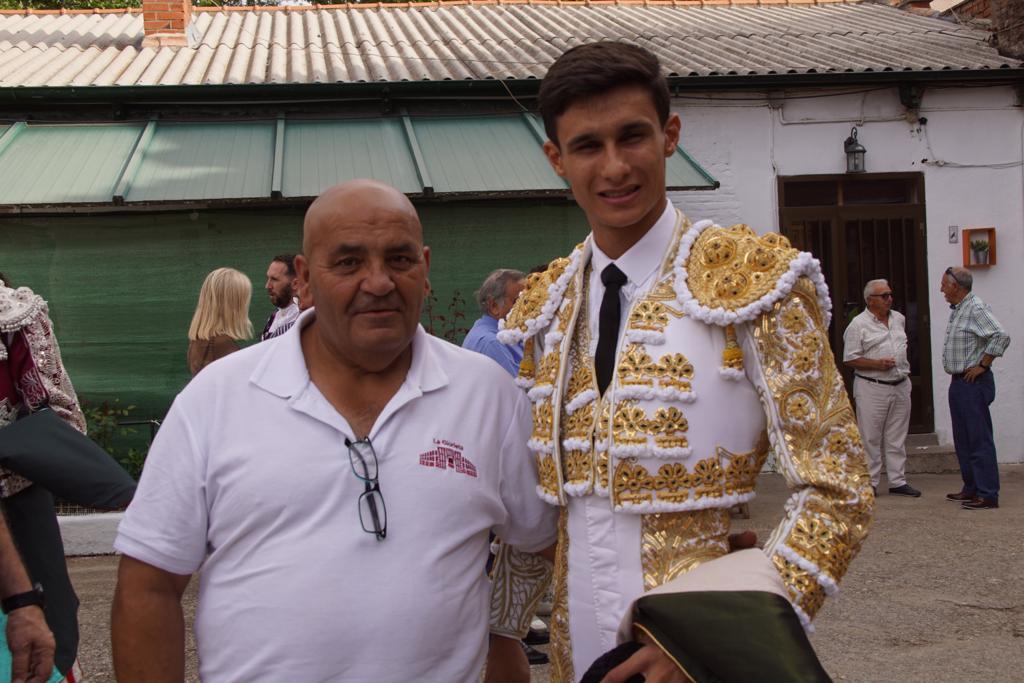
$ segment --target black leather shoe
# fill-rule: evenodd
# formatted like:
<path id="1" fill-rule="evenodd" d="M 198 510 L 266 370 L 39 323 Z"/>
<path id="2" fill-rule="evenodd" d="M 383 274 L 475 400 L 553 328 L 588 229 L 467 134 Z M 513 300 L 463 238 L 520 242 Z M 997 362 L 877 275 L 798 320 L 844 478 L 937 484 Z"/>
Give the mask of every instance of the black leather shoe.
<path id="1" fill-rule="evenodd" d="M 999 506 L 997 501 L 987 499 L 977 498 L 971 501 L 961 504 L 961 509 L 972 510 L 976 510 L 997 509 Z"/>
<path id="2" fill-rule="evenodd" d="M 919 497 L 922 495 L 920 491 L 912 487 L 908 483 L 898 487 L 892 487 L 888 489 L 890 495 L 898 495 L 912 497 Z"/>
<path id="3" fill-rule="evenodd" d="M 541 665 L 549 663 L 549 658 L 547 654 L 528 645 L 521 643 L 528 661 L 531 666 Z"/>

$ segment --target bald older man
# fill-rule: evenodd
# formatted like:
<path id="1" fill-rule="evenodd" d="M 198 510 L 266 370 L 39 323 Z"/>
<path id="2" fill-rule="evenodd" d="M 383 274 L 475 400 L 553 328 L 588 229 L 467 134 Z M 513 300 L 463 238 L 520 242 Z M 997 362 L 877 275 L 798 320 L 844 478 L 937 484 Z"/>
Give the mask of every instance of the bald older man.
<path id="1" fill-rule="evenodd" d="M 414 207 L 400 191 L 372 181 L 352 181 L 327 190 L 311 206 L 305 218 L 303 253 L 295 264 L 313 305 L 284 336 L 229 356 L 198 377 L 177 398 L 151 450 L 139 490 L 120 527 L 115 547 L 123 553 L 113 613 L 114 661 L 119 682 L 184 680 L 182 596 L 191 574 L 202 567 L 195 626 L 202 681 L 478 681 L 486 652 L 489 585 L 483 573 L 490 531 L 535 551 L 552 544 L 556 524 L 549 508 L 533 494 L 537 481 L 525 446 L 530 432 L 530 405 L 509 376 L 490 360 L 429 336 L 418 323 L 431 260 Z"/>

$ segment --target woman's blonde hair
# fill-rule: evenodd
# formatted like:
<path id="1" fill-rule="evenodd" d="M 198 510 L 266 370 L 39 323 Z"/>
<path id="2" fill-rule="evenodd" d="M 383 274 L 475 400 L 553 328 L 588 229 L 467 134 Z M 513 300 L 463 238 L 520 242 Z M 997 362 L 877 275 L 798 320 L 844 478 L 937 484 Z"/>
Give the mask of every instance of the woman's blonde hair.
<path id="1" fill-rule="evenodd" d="M 223 334 L 235 340 L 248 339 L 253 336 L 253 328 L 248 314 L 252 290 L 251 282 L 247 276 L 239 271 L 231 268 L 218 268 L 209 273 L 205 279 L 201 288 L 197 305 L 188 332 L 188 337 L 190 341 L 209 340 L 216 336 Z"/>

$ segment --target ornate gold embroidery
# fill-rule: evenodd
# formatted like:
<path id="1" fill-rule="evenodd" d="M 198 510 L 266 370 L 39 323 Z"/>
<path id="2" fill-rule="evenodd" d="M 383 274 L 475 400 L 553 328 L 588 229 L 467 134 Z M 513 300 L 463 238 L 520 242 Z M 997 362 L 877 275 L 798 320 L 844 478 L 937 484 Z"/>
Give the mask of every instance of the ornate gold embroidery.
<path id="1" fill-rule="evenodd" d="M 701 499 L 720 499 L 723 493 L 725 473 L 716 456 L 696 462 L 693 471 L 688 471 L 683 463 L 671 462 L 661 465 L 655 475 L 651 475 L 643 465 L 637 463 L 631 458 L 617 461 L 613 478 L 613 501 L 615 505 L 659 502 L 678 505 L 692 498 L 695 502 Z"/>
<path id="2" fill-rule="evenodd" d="M 784 460 L 783 470 L 794 486 L 813 486 L 815 491 L 789 513 L 789 531 L 773 557 L 794 600 L 812 618 L 825 597 L 815 575 L 780 556 L 782 552 L 796 553 L 823 575 L 825 583 L 839 581 L 867 534 L 872 499 L 860 437 L 840 376 L 828 351 L 825 323 L 814 286 L 807 278 L 800 278 L 789 295 L 761 317 L 754 335 L 769 395 L 778 407 L 779 423 L 774 425 L 776 456 Z"/>
<path id="3" fill-rule="evenodd" d="M 558 534 L 553 581 L 553 599 L 550 630 L 550 656 L 551 663 L 549 673 L 551 683 L 572 683 L 574 679 L 568 609 L 568 565 L 569 539 L 567 527 L 568 510 L 564 506 L 560 511 L 558 527 Z"/>
<path id="4" fill-rule="evenodd" d="M 694 375 L 694 368 L 685 355 L 680 353 L 662 355 L 658 362 L 656 372 L 660 386 L 674 388 L 686 392 L 692 391 L 691 381 Z"/>
<path id="5" fill-rule="evenodd" d="M 616 464 L 614 480 L 614 493 L 617 501 L 625 502 L 634 504 L 647 502 L 651 502 L 653 498 L 653 480 L 644 467 L 626 460 L 621 460 Z"/>
<path id="6" fill-rule="evenodd" d="M 563 463 L 566 483 L 575 485 L 592 483 L 593 465 L 593 457 L 591 451 L 569 450 L 563 453 Z"/>
<path id="7" fill-rule="evenodd" d="M 567 268 L 570 262 L 570 258 L 559 258 L 552 261 L 544 272 L 531 274 L 527 277 L 526 286 L 517 299 L 515 304 L 505 319 L 505 329 L 519 329 L 526 333 L 526 321 L 538 317 L 549 296 L 548 287 L 555 282 Z"/>
<path id="8" fill-rule="evenodd" d="M 536 606 L 549 584 L 552 571 L 552 563 L 538 555 L 521 551 L 501 542 L 491 572 L 492 585 L 490 611 L 490 632 L 520 639 L 527 631 Z"/>
<path id="9" fill-rule="evenodd" d="M 617 371 L 619 378 L 619 386 L 653 386 L 654 380 L 658 375 L 659 368 L 653 362 L 649 354 L 645 351 L 643 346 L 635 343 L 629 345 L 620 356 Z"/>
<path id="10" fill-rule="evenodd" d="M 519 366 L 518 377 L 524 380 L 529 381 L 535 380 L 536 372 L 535 355 L 536 351 L 535 338 L 531 337 L 524 342 L 523 356 Z"/>
<path id="11" fill-rule="evenodd" d="M 764 433 L 757 448 L 751 452 L 734 454 L 721 447 L 718 448 L 718 453 L 724 468 L 725 494 L 741 494 L 754 493 L 757 477 L 761 470 L 768 455 L 769 445 L 766 432 Z"/>
<path id="12" fill-rule="evenodd" d="M 662 303 L 645 299 L 637 303 L 630 312 L 629 321 L 629 329 L 637 329 L 663 331 L 669 321 L 667 307 Z"/>
<path id="13" fill-rule="evenodd" d="M 798 254 L 783 236 L 771 234 L 760 237 L 747 225 L 735 225 L 728 228 L 715 227 L 704 230 L 693 245 L 687 263 L 688 275 L 687 282 L 689 289 L 701 304 L 734 310 L 753 303 L 773 290 L 782 274 L 788 270 L 790 261 Z"/>
<path id="14" fill-rule="evenodd" d="M 559 497 L 559 486 L 557 472 L 555 465 L 554 459 L 551 455 L 545 454 L 539 454 L 536 456 L 538 471 L 538 478 L 541 489 L 550 496 Z"/>
<path id="15" fill-rule="evenodd" d="M 553 422 L 552 404 L 549 396 L 533 405 L 533 429 L 532 438 L 537 441 L 548 443 L 552 442 Z"/>
<path id="16" fill-rule="evenodd" d="M 641 556 L 644 578 L 644 590 L 650 590 L 674 579 L 702 563 L 724 555 L 728 552 L 729 514 L 727 510 L 712 509 L 681 512 L 646 514 L 642 516 L 641 526 L 642 542 Z"/>
<path id="17" fill-rule="evenodd" d="M 665 448 L 688 448 L 688 440 L 684 433 L 688 431 L 688 421 L 677 407 L 657 408 L 654 418 L 649 423 L 649 431 L 655 435 L 655 442 L 658 447 Z"/>
<path id="18" fill-rule="evenodd" d="M 614 442 L 618 445 L 641 445 L 646 443 L 647 439 L 646 433 L 650 431 L 649 425 L 645 411 L 637 406 L 635 401 L 620 401 L 616 409 L 612 427 Z"/>

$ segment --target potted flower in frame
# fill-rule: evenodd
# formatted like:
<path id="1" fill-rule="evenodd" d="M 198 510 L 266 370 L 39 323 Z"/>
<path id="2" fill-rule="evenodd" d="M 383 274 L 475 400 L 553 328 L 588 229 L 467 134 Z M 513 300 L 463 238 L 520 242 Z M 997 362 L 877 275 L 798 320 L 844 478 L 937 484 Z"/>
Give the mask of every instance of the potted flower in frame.
<path id="1" fill-rule="evenodd" d="M 972 255 L 972 262 L 976 265 L 987 265 L 989 262 L 989 248 L 990 246 L 988 240 L 982 239 L 975 239 L 970 241 L 970 247 Z"/>

